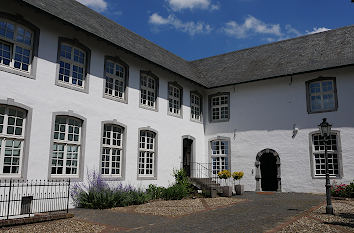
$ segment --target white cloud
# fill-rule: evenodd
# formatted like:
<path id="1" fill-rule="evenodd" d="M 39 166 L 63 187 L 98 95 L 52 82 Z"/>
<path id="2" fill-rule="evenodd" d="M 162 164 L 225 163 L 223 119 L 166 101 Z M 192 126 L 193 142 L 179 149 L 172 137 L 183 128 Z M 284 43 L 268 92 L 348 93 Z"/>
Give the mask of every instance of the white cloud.
<path id="1" fill-rule="evenodd" d="M 180 31 L 185 32 L 192 36 L 196 34 L 206 34 L 211 32 L 212 30 L 211 26 L 202 22 L 193 22 L 195 21 L 184 22 L 177 18 L 176 16 L 172 14 L 165 18 L 161 16 L 157 13 L 153 13 L 150 17 L 149 19 L 149 23 L 154 25 L 156 26 L 160 26 L 164 25 L 169 26 L 175 29 Z"/>
<path id="2" fill-rule="evenodd" d="M 303 34 L 300 32 L 296 29 L 291 26 L 292 25 L 286 24 L 288 25 L 285 25 L 286 34 L 289 35 L 301 36 Z"/>
<path id="3" fill-rule="evenodd" d="M 99 12 L 102 12 L 106 10 L 107 8 L 107 4 L 106 0 L 76 0 L 79 2 Z"/>
<path id="4" fill-rule="evenodd" d="M 312 34 L 326 31 L 331 30 L 329 28 L 323 27 L 315 27 L 311 30 L 313 31 L 310 31 L 306 30 L 307 35 L 308 34 Z"/>
<path id="5" fill-rule="evenodd" d="M 197 9 L 204 9 L 217 10 L 220 8 L 220 4 L 211 4 L 211 0 L 166 0 L 173 11 L 180 11 L 184 9 L 190 9 L 188 10 Z"/>
<path id="6" fill-rule="evenodd" d="M 275 36 L 279 36 L 279 37 L 283 35 L 279 24 L 267 24 L 250 15 L 249 15 L 242 24 L 240 24 L 235 21 L 231 21 L 227 22 L 223 30 L 227 35 L 233 36 L 237 38 L 245 38 L 251 35 L 252 34 L 266 34 Z"/>

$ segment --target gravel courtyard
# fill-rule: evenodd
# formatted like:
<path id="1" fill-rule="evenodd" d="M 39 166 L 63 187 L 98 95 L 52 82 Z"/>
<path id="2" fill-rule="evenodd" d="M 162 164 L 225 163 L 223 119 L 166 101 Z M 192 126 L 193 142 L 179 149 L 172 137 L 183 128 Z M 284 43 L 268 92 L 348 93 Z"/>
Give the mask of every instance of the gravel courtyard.
<path id="1" fill-rule="evenodd" d="M 1 229 L 0 232 L 108 232 L 120 232 L 124 231 L 133 232 L 285 232 L 354 232 L 354 200 L 333 200 L 336 216 L 330 216 L 323 214 L 325 210 L 324 205 L 325 197 L 322 195 L 294 193 L 261 193 L 247 192 L 245 195 L 231 198 L 199 199 L 189 199 L 178 201 L 157 201 L 138 206 L 125 207 L 106 210 L 97 210 L 75 209 L 70 212 L 75 214 L 75 218 Z"/>

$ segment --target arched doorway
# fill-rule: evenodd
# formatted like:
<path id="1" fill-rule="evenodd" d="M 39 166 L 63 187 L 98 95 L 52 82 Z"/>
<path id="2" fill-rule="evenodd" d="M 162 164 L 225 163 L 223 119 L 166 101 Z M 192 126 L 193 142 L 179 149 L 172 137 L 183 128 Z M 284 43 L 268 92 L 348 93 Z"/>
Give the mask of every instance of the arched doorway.
<path id="1" fill-rule="evenodd" d="M 281 185 L 280 162 L 280 158 L 277 152 L 271 149 L 266 149 L 261 151 L 257 154 L 255 163 L 256 169 L 256 191 L 276 191 L 281 192 Z"/>

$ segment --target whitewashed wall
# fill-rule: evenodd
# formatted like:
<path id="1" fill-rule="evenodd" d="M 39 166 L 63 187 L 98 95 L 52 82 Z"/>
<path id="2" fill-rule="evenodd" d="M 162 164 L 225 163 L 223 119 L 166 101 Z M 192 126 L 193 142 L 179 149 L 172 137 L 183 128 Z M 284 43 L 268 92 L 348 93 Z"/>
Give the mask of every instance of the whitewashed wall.
<path id="1" fill-rule="evenodd" d="M 126 161 L 126 174 L 124 182 L 138 186 L 145 187 L 151 183 L 157 183 L 166 186 L 173 182 L 173 169 L 179 169 L 182 161 L 182 136 L 189 135 L 196 138 L 196 157 L 204 155 L 204 128 L 202 123 L 198 123 L 190 121 L 190 91 L 196 91 L 199 87 L 186 80 L 138 58 L 118 50 L 101 41 L 75 30 L 71 27 L 63 25 L 53 18 L 49 19 L 38 15 L 32 15 L 28 12 L 20 12 L 24 17 L 40 28 L 40 43 L 39 47 L 35 80 L 6 72 L 0 71 L 0 99 L 12 98 L 16 102 L 29 106 L 34 110 L 31 124 L 30 151 L 25 155 L 29 157 L 27 179 L 47 179 L 49 172 L 50 147 L 52 120 L 52 113 L 72 110 L 75 113 L 85 117 L 87 121 L 84 162 L 85 171 L 96 169 L 98 172 L 100 157 L 101 121 L 115 120 L 127 126 Z M 57 74 L 57 63 L 58 37 L 76 38 L 81 43 L 91 49 L 91 59 L 89 75 L 89 90 L 88 94 L 54 85 Z M 103 98 L 104 75 L 104 56 L 117 56 L 129 65 L 128 105 L 123 103 Z M 149 126 L 158 132 L 158 155 L 157 180 L 137 181 L 138 134 L 138 128 Z M 159 108 L 158 112 L 143 109 L 139 107 L 139 90 L 140 70 L 149 70 L 159 77 L 159 97 L 158 102 Z M 167 115 L 167 93 L 169 81 L 177 81 L 183 88 L 183 119 Z"/>
<path id="2" fill-rule="evenodd" d="M 339 130 L 341 139 L 344 177 L 336 182 L 348 183 L 354 179 L 354 109 L 353 105 L 354 95 L 353 89 L 354 85 L 354 68 L 343 68 L 294 76 L 291 82 L 291 77 L 280 78 L 227 87 L 208 90 L 208 94 L 213 94 L 219 92 L 230 92 L 231 117 L 229 122 L 217 123 L 206 123 L 205 142 L 207 146 L 208 139 L 218 136 L 231 137 L 231 171 L 243 170 L 245 175 L 241 183 L 245 184 L 245 189 L 254 191 L 256 188 L 255 171 L 256 154 L 266 148 L 274 149 L 279 155 L 281 163 L 281 179 L 282 191 L 289 192 L 324 192 L 325 179 L 313 179 L 311 175 L 309 133 L 318 130 L 317 125 L 322 122 L 322 118 L 327 117 L 329 122 L 333 124 L 333 130 Z M 325 113 L 307 114 L 306 91 L 305 81 L 321 77 L 336 77 L 338 94 L 338 111 Z M 299 131 L 294 140 L 292 136 L 294 123 Z"/>
<path id="3" fill-rule="evenodd" d="M 324 192 L 324 179 L 312 179 L 310 164 L 309 133 L 316 130 L 323 117 L 327 117 L 336 130 L 340 131 L 342 150 L 344 177 L 337 181 L 349 183 L 354 177 L 354 109 L 353 104 L 354 68 L 344 68 L 308 74 L 293 76 L 292 83 L 290 77 L 276 79 L 220 88 L 204 90 L 188 81 L 134 56 L 130 55 L 88 35 L 73 29 L 70 25 L 65 25 L 53 18 L 16 9 L 11 5 L 3 6 L 3 11 L 21 14 L 40 29 L 40 42 L 36 76 L 35 80 L 6 72 L 0 71 L 0 99 L 6 100 L 10 98 L 33 109 L 33 115 L 31 124 L 30 149 L 28 154 L 27 179 L 48 179 L 52 120 L 52 113 L 71 110 L 87 119 L 84 161 L 85 175 L 87 170 L 98 169 L 100 157 L 101 122 L 114 119 L 127 126 L 126 161 L 126 174 L 124 182 L 138 186 L 146 186 L 153 183 L 166 186 L 173 181 L 172 172 L 174 168 L 179 168 L 182 160 L 182 136 L 189 135 L 196 138 L 196 162 L 209 162 L 208 139 L 217 136 L 226 136 L 231 138 L 231 171 L 240 170 L 246 171 L 242 182 L 247 190 L 255 190 L 255 163 L 257 152 L 269 148 L 278 152 L 281 162 L 281 175 L 282 191 L 309 192 Z M 89 93 L 87 94 L 61 87 L 56 86 L 58 37 L 77 38 L 79 42 L 91 49 L 91 59 L 89 77 Z M 204 107 L 208 106 L 208 95 L 220 92 L 230 92 L 231 102 L 231 118 L 229 122 L 219 123 L 208 123 L 208 114 L 204 114 L 205 125 L 190 121 L 190 91 L 197 90 L 204 93 Z M 319 77 L 320 76 L 337 77 L 337 83 L 339 107 L 337 112 L 313 114 L 307 114 L 305 81 Z M 103 98 L 103 88 L 104 56 L 118 56 L 129 65 L 128 105 Z M 138 128 L 148 126 L 158 131 L 158 180 L 137 181 Z M 140 70 L 150 70 L 160 78 L 159 95 L 159 112 L 151 111 L 139 108 L 139 88 Z M 183 99 L 183 119 L 167 115 L 167 86 L 169 81 L 176 81 L 184 88 Z M 292 139 L 292 129 L 294 123 L 300 129 L 296 137 Z"/>

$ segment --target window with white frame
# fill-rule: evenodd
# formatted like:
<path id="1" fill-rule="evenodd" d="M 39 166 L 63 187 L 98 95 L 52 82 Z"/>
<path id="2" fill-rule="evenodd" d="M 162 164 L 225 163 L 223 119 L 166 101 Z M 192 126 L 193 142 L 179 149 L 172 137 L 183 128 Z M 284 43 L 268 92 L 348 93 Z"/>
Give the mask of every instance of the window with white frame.
<path id="1" fill-rule="evenodd" d="M 220 95 L 212 96 L 210 101 L 211 101 L 210 105 L 211 109 L 211 120 L 214 121 L 221 121 L 228 120 L 229 118 L 229 97 L 227 94 L 224 94 Z"/>
<path id="2" fill-rule="evenodd" d="M 156 109 L 157 89 L 157 85 L 158 80 L 155 78 L 150 76 L 150 75 L 143 73 L 142 72 L 140 83 L 141 81 L 140 89 L 141 87 L 140 101 L 140 105 L 144 106 L 149 108 Z"/>
<path id="3" fill-rule="evenodd" d="M 85 84 L 86 68 L 86 57 L 87 55 L 85 51 L 68 43 L 61 42 L 59 46 L 60 46 L 59 51 L 59 76 L 58 78 L 60 83 L 64 83 L 79 88 L 83 88 Z"/>
<path id="4" fill-rule="evenodd" d="M 82 120 L 73 117 L 65 116 L 56 116 L 54 129 L 53 148 L 51 162 L 51 172 L 52 176 L 79 176 L 79 166 L 81 150 L 82 123 Z"/>
<path id="5" fill-rule="evenodd" d="M 178 87 L 177 85 L 169 84 L 168 87 L 168 93 L 169 109 L 169 113 L 173 115 L 177 115 L 180 116 L 181 114 L 182 96 L 182 88 Z"/>
<path id="6" fill-rule="evenodd" d="M 201 96 L 197 94 L 193 93 L 191 93 L 191 119 L 196 121 L 200 121 L 202 120 L 201 115 Z"/>
<path id="7" fill-rule="evenodd" d="M 121 176 L 122 172 L 123 144 L 123 140 L 124 128 L 120 126 L 112 124 L 105 124 L 103 131 L 102 145 L 101 164 L 101 174 L 105 176 Z"/>
<path id="8" fill-rule="evenodd" d="M 21 167 L 23 158 L 23 154 L 25 137 L 25 133 L 26 111 L 22 109 L 15 107 L 4 105 L 0 105 L 0 176 L 21 176 Z"/>
<path id="9" fill-rule="evenodd" d="M 309 103 L 308 104 L 309 112 L 316 112 L 331 111 L 336 110 L 337 106 L 337 100 L 335 83 L 335 79 L 333 78 L 326 79 L 320 78 L 322 79 L 310 81 L 307 83 L 308 87 L 308 99 Z"/>
<path id="10" fill-rule="evenodd" d="M 146 130 L 142 130 L 140 131 L 139 140 L 139 154 L 138 169 L 138 173 L 139 177 L 153 177 L 154 175 L 154 171 L 156 151 L 156 133 Z"/>
<path id="11" fill-rule="evenodd" d="M 312 134 L 312 155 L 314 170 L 314 177 L 325 177 L 326 173 L 325 172 L 325 142 L 323 137 L 320 133 Z M 340 148 L 338 148 L 339 144 L 339 137 L 336 133 L 332 133 L 328 138 L 327 145 L 328 163 L 328 167 L 330 176 L 339 176 L 339 154 Z"/>
<path id="12" fill-rule="evenodd" d="M 212 168 L 212 172 L 215 176 L 218 172 L 225 170 L 229 170 L 229 141 L 224 139 L 220 140 L 214 140 L 210 142 L 211 144 L 211 152 Z"/>
<path id="13" fill-rule="evenodd" d="M 26 72 L 30 72 L 32 59 L 33 49 L 33 41 L 34 35 L 33 31 L 20 24 L 10 21 L 6 19 L 0 18 L 0 65 L 10 67 L 22 71 Z"/>
<path id="14" fill-rule="evenodd" d="M 105 69 L 105 95 L 108 96 L 123 100 L 125 99 L 126 79 L 126 68 L 122 65 L 118 63 L 116 63 L 110 60 L 106 60 Z"/>

